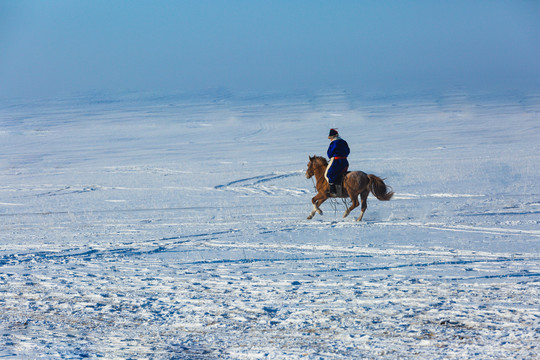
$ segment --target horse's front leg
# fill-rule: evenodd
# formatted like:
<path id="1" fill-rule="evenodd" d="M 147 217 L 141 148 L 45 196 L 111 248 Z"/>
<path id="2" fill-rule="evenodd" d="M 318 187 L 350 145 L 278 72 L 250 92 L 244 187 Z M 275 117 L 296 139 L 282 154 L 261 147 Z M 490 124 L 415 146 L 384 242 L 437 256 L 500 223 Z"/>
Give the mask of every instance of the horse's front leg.
<path id="1" fill-rule="evenodd" d="M 328 197 L 324 194 L 319 193 L 311 199 L 314 206 L 314 208 L 310 214 L 307 218 L 308 220 L 313 218 L 315 214 L 316 213 L 320 213 L 318 214 L 323 215 L 322 211 L 319 207 Z"/>

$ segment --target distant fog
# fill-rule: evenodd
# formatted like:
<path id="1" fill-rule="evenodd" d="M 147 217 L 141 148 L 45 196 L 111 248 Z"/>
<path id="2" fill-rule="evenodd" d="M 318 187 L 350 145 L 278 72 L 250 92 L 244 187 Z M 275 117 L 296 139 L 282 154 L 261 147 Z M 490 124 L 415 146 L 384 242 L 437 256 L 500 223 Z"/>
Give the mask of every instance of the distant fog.
<path id="1" fill-rule="evenodd" d="M 0 98 L 57 96 L 77 92 L 114 91 L 189 91 L 223 87 L 235 91 L 285 91 L 334 87 L 353 91 L 409 89 L 443 89 L 457 87 L 486 90 L 517 89 L 537 89 L 540 84 L 540 1 L 337 1 L 140 1 L 104 0 L 72 1 L 2 0 L 0 4 Z"/>

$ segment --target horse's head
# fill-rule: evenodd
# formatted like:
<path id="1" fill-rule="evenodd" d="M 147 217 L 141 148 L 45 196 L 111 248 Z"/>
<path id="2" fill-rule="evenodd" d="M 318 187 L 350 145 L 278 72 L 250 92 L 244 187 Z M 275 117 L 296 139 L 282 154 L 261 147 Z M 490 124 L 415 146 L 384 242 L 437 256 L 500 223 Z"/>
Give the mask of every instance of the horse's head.
<path id="1" fill-rule="evenodd" d="M 326 167 L 328 164 L 325 159 L 318 156 L 312 156 L 314 157 L 309 156 L 309 161 L 307 165 L 306 178 L 310 178 L 314 176 L 317 169 L 322 166 Z"/>
<path id="2" fill-rule="evenodd" d="M 309 161 L 307 165 L 306 178 L 309 179 L 314 176 L 314 161 L 315 157 L 313 157 L 309 156 Z"/>

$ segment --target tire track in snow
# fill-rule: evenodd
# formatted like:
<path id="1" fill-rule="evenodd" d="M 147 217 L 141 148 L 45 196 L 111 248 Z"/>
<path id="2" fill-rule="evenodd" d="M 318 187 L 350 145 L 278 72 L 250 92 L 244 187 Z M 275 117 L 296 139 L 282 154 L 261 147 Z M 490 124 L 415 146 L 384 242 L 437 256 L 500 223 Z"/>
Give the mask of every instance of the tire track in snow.
<path id="1" fill-rule="evenodd" d="M 540 277 L 540 272 L 528 273 L 530 272 L 521 272 L 519 273 L 501 274 L 493 275 L 473 276 L 469 277 L 453 278 L 445 279 L 448 281 L 459 281 L 480 280 L 498 279 L 513 278 L 535 278 Z M 531 280 L 536 282 L 537 280 Z"/>
<path id="2" fill-rule="evenodd" d="M 215 264 L 239 264 L 260 263 L 267 262 L 267 263 L 290 262 L 302 262 L 320 260 L 332 260 L 369 258 L 373 256 L 367 255 L 345 256 L 341 256 L 336 255 L 336 256 L 305 257 L 275 258 L 254 258 L 232 259 L 203 260 L 199 261 L 185 262 L 181 265 L 192 265 Z"/>
<path id="3" fill-rule="evenodd" d="M 187 206 L 185 207 L 145 208 L 110 209 L 85 210 L 63 211 L 24 212 L 12 213 L 1 213 L 0 217 L 36 216 L 61 215 L 93 214 L 108 213 L 126 213 L 149 212 L 165 212 L 191 210 L 208 210 L 210 206 Z M 224 205 L 220 204 L 216 209 L 228 209 L 251 208 L 261 208 L 261 205 L 256 204 L 252 205 L 247 204 L 237 205 Z M 294 204 L 286 203 L 275 204 L 276 205 L 289 207 L 292 206 L 306 206 L 302 203 Z"/>
<path id="4" fill-rule="evenodd" d="M 254 185 L 265 182 L 273 180 L 286 178 L 294 176 L 298 176 L 302 174 L 301 170 L 291 172 L 282 174 L 276 173 L 261 175 L 252 177 L 244 178 L 232 181 L 225 184 L 217 185 L 213 188 L 219 189 L 237 184 L 243 183 L 247 183 L 247 185 Z"/>
<path id="5" fill-rule="evenodd" d="M 169 251 L 173 248 L 199 238 L 205 238 L 209 240 L 217 239 L 219 235 L 235 233 L 240 230 L 231 229 L 230 230 L 170 237 L 162 238 L 158 240 L 152 240 L 134 243 L 127 243 L 120 246 L 109 249 L 69 249 L 58 251 L 41 251 L 43 252 L 8 254 L 0 257 L 0 266 L 10 265 L 32 262 L 57 261 L 76 258 L 89 261 L 97 258 L 112 257 L 124 257 L 148 255 Z"/>
<path id="6" fill-rule="evenodd" d="M 502 259 L 488 259 L 466 260 L 435 261 L 427 263 L 412 263 L 393 265 L 361 268 L 339 269 L 335 269 L 323 271 L 320 272 L 327 272 L 331 271 L 338 272 L 356 272 L 369 271 L 388 270 L 392 270 L 401 268 L 414 267 L 418 267 L 420 268 L 425 267 L 451 265 L 464 265 L 482 263 L 491 263 L 514 262 L 520 262 L 528 260 L 523 258 L 506 258 Z"/>
<path id="7" fill-rule="evenodd" d="M 482 233 L 496 235 L 526 235 L 540 237 L 540 231 L 532 230 L 501 228 L 495 228 L 479 227 L 468 225 L 453 225 L 438 223 L 401 222 L 378 222 L 371 222 L 371 224 L 386 226 L 402 226 L 406 227 L 409 226 L 425 228 L 444 231 L 466 232 L 477 233 Z"/>
<path id="8" fill-rule="evenodd" d="M 359 247 L 305 244 L 235 243 L 227 243 L 212 241 L 204 246 L 226 249 L 250 250 L 263 253 L 289 252 L 291 257 L 267 258 L 260 257 L 236 259 L 223 259 L 208 261 L 199 261 L 192 264 L 229 264 L 294 262 L 298 263 L 311 261 L 330 260 L 332 264 L 340 266 L 324 267 L 329 263 L 313 264 L 316 266 L 304 270 L 314 273 L 351 273 L 360 272 L 375 273 L 379 271 L 389 271 L 408 268 L 427 269 L 452 267 L 457 271 L 473 271 L 482 273 L 486 275 L 443 278 L 444 281 L 463 281 L 477 279 L 496 279 L 525 277 L 532 278 L 539 277 L 540 273 L 529 266 L 540 260 L 537 256 L 485 252 L 473 250 L 465 251 L 438 249 L 425 250 L 413 248 L 406 248 L 380 249 L 369 247 Z M 367 261 L 380 263 L 361 267 L 354 266 L 358 259 L 371 259 Z M 506 264 L 502 274 L 488 274 L 499 269 L 494 264 Z M 432 261 L 412 262 L 419 257 L 433 259 Z M 484 265 L 488 268 L 471 268 L 465 265 Z M 280 230 L 287 232 L 295 229 L 286 227 Z M 531 270 L 519 270 L 525 266 Z M 516 269 L 511 270 L 509 266 Z"/>

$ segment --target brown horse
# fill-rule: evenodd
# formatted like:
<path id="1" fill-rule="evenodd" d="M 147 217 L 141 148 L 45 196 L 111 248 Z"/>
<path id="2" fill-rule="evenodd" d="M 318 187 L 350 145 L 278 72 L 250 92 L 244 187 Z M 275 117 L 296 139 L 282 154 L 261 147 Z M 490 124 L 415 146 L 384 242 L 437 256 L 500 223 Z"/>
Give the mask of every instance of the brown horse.
<path id="1" fill-rule="evenodd" d="M 353 209 L 359 206 L 358 196 L 360 195 L 362 204 L 361 213 L 356 221 L 361 221 L 367 208 L 367 199 L 370 190 L 376 198 L 383 201 L 389 201 L 395 193 L 386 189 L 387 187 L 381 178 L 371 174 L 367 174 L 361 171 L 354 171 L 346 174 L 343 180 L 343 185 L 342 198 L 351 198 L 352 204 L 344 213 L 343 218 L 347 217 Z M 325 177 L 325 174 L 328 164 L 325 158 L 318 156 L 310 156 L 306 176 L 308 179 L 315 176 L 317 194 L 312 199 L 314 208 L 307 219 L 312 219 L 317 211 L 322 216 L 322 212 L 319 206 L 330 197 L 329 191 L 330 187 Z"/>

